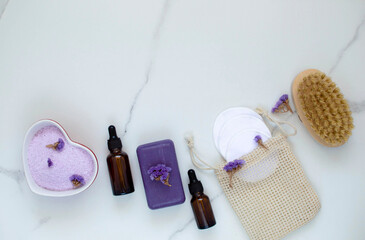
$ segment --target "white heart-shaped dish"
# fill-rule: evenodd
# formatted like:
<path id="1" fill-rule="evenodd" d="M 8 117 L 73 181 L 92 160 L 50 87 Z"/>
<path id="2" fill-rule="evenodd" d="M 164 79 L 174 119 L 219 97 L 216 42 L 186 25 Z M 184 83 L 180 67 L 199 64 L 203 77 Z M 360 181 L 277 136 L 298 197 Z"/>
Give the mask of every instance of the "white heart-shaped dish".
<path id="1" fill-rule="evenodd" d="M 60 124 L 53 120 L 45 119 L 47 120 L 41 120 L 33 124 L 26 133 L 23 145 L 23 162 L 24 170 L 28 185 L 33 192 L 37 194 L 45 196 L 60 197 L 69 196 L 77 194 L 85 190 L 90 187 L 95 180 L 97 176 L 99 167 L 97 159 L 95 154 L 87 147 L 79 143 L 72 141 L 69 137 L 67 133 Z M 66 143 L 76 149 L 79 149 L 89 156 L 94 165 L 94 166 L 90 174 L 89 180 L 85 182 L 82 186 L 77 188 L 66 190 L 52 190 L 42 187 L 38 184 L 36 182 L 32 175 L 29 164 L 28 153 L 28 148 L 32 140 L 38 132 L 47 127 L 56 127 L 62 134 L 65 139 Z"/>

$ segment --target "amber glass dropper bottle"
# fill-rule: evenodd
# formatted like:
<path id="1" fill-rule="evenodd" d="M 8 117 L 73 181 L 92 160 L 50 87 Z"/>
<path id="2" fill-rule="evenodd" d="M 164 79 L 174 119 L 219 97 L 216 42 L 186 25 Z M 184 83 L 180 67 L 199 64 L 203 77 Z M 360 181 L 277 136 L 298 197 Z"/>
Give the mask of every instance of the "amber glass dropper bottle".
<path id="1" fill-rule="evenodd" d="M 197 179 L 195 172 L 192 168 L 188 171 L 188 175 L 190 180 L 189 186 L 189 190 L 192 196 L 191 203 L 191 204 L 197 225 L 198 229 L 204 229 L 209 228 L 215 225 L 216 223 L 212 208 L 208 196 L 203 193 L 203 186 L 201 182 Z"/>
<path id="2" fill-rule="evenodd" d="M 128 194 L 134 192 L 134 188 L 132 176 L 130 166 L 128 155 L 122 151 L 122 144 L 121 139 L 117 136 L 115 127 L 112 125 L 108 127 L 109 133 L 108 148 L 110 153 L 107 158 L 107 161 L 112 188 L 112 190 L 114 195 L 121 195 Z"/>

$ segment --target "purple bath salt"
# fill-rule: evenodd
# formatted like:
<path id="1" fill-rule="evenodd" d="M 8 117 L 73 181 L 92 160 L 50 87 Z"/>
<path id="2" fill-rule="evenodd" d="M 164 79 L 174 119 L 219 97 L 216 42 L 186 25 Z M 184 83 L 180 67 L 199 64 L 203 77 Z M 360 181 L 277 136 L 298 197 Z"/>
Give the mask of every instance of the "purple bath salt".
<path id="1" fill-rule="evenodd" d="M 54 126 L 49 126 L 41 129 L 34 135 L 28 147 L 28 163 L 30 172 L 35 182 L 41 187 L 49 190 L 60 191 L 75 189 L 74 183 L 70 180 L 74 175 L 81 176 L 86 184 L 93 180 L 95 168 L 94 160 L 86 150 L 70 144 L 66 139 L 61 130 Z M 46 146 L 59 141 L 59 139 L 62 139 L 63 143 L 62 151 L 57 151 Z M 48 159 L 51 159 L 51 168 L 47 163 Z"/>

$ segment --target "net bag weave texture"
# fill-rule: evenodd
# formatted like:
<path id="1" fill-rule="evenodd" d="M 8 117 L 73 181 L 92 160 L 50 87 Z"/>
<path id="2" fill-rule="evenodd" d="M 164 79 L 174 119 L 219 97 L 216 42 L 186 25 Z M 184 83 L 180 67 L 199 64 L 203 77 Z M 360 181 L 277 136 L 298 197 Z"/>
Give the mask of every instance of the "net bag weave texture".
<path id="1" fill-rule="evenodd" d="M 312 220 L 318 212 L 320 208 L 320 201 L 305 175 L 300 164 L 296 159 L 290 148 L 289 144 L 286 137 L 281 134 L 272 138 L 265 142 L 266 149 L 259 147 L 250 153 L 242 157 L 246 162 L 242 169 L 233 176 L 232 183 L 232 189 L 229 185 L 229 175 L 222 169 L 227 162 L 222 162 L 215 170 L 216 175 L 223 190 L 230 203 L 248 234 L 251 239 L 256 240 L 263 239 L 267 240 L 280 239 L 289 233 Z"/>

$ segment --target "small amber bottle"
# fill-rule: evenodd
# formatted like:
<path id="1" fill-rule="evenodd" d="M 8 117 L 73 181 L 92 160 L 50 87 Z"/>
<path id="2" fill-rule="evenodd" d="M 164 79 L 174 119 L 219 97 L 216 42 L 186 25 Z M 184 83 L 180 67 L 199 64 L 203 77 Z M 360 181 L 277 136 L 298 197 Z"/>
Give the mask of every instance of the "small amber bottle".
<path id="1" fill-rule="evenodd" d="M 203 193 L 203 186 L 201 182 L 197 179 L 195 172 L 192 168 L 188 171 L 188 175 L 190 180 L 189 186 L 189 190 L 192 196 L 191 203 L 191 204 L 197 225 L 198 229 L 206 229 L 211 227 L 215 225 L 216 223 L 212 208 L 208 196 Z"/>
<path id="2" fill-rule="evenodd" d="M 108 129 L 109 131 L 108 150 L 109 148 L 110 153 L 107 158 L 107 161 L 112 188 L 112 190 L 114 195 L 121 195 L 128 194 L 134 192 L 134 188 L 132 176 L 130 166 L 128 155 L 122 151 L 122 144 L 121 140 L 117 136 L 115 127 L 111 125 Z"/>

